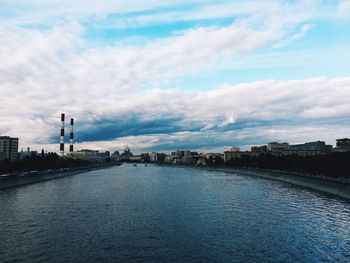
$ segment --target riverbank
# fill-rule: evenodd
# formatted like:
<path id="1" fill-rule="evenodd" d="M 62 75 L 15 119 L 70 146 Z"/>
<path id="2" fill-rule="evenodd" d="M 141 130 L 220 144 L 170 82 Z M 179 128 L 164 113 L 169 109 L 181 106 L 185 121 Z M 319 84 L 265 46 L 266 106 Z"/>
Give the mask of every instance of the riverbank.
<path id="1" fill-rule="evenodd" d="M 293 173 L 281 171 L 261 170 L 257 169 L 245 168 L 219 167 L 218 168 L 212 167 L 205 168 L 205 169 L 218 171 L 230 173 L 236 173 L 268 179 L 275 180 L 303 187 L 314 190 L 333 195 L 344 198 L 350 200 L 350 180 L 347 178 L 341 178 L 341 179 L 322 176 L 317 176 L 298 173 Z"/>
<path id="2" fill-rule="evenodd" d="M 37 172 L 32 174 L 28 173 L 24 176 L 19 174 L 0 178 L 0 190 L 3 190 L 27 185 L 37 183 L 43 182 L 60 178 L 74 175 L 94 170 L 102 169 L 121 164 L 113 163 L 108 163 L 104 164 L 100 164 L 70 169 L 64 169 L 49 171 L 45 171 Z"/>
<path id="3" fill-rule="evenodd" d="M 251 168 L 238 168 L 225 166 L 215 167 L 198 166 L 190 165 L 170 165 L 168 166 L 181 167 L 186 167 L 211 171 L 216 171 L 228 173 L 252 176 L 279 181 L 303 187 L 317 191 L 333 195 L 344 198 L 350 200 L 350 178 L 333 178 L 324 176 L 316 175 L 311 175 L 299 173 L 271 170 L 266 170 Z"/>

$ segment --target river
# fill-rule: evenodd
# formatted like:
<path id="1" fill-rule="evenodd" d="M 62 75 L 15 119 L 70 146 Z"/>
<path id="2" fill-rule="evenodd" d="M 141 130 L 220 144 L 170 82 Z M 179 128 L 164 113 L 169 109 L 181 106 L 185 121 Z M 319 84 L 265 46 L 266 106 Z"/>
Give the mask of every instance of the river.
<path id="1" fill-rule="evenodd" d="M 135 166 L 125 164 L 102 170 L 92 171 L 72 176 L 16 188 L 0 191 L 0 262 L 350 262 L 350 202 L 346 200 L 280 182 L 243 175 L 189 168 L 145 165 Z"/>

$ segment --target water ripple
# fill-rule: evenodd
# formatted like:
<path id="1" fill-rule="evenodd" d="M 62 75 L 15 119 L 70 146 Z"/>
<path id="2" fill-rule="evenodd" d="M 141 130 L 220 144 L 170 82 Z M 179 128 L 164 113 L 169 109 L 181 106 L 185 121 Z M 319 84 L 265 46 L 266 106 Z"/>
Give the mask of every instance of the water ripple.
<path id="1" fill-rule="evenodd" d="M 350 202 L 279 182 L 236 174 L 213 172 L 187 168 L 175 168 L 158 166 L 138 167 L 125 165 L 96 171 L 0 192 L 0 262 L 179 262 L 350 262 Z"/>

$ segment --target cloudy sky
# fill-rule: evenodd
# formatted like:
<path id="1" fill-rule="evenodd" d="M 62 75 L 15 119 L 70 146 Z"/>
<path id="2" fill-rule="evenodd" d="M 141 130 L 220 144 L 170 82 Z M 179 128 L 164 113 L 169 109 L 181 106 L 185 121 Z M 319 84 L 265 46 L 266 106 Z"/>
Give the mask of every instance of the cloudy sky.
<path id="1" fill-rule="evenodd" d="M 288 141 L 292 143 L 321 140 L 334 145 L 336 138 L 350 136 L 350 0 L 253 1 L 227 0 L 74 0 L 0 0 L 0 134 L 20 137 L 20 147 L 58 151 L 60 120 L 60 113 L 65 111 L 67 118 L 75 117 L 77 148 L 120 150 L 128 143 L 133 152 L 154 151 L 169 151 L 177 149 L 195 149 L 203 151 L 221 151 L 227 147 L 265 144 L 270 141 Z"/>

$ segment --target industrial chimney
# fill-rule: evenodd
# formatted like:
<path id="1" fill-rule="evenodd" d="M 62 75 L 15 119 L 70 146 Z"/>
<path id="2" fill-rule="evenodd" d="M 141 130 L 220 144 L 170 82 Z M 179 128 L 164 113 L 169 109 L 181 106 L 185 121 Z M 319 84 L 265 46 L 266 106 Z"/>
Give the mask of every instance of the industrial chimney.
<path id="1" fill-rule="evenodd" d="M 60 154 L 63 158 L 64 154 L 64 138 L 65 130 L 64 132 L 65 126 L 65 115 L 63 112 L 61 115 L 61 123 L 60 140 Z"/>
<path id="2" fill-rule="evenodd" d="M 72 117 L 70 120 L 70 126 L 71 124 L 70 131 L 70 145 L 69 150 L 70 154 L 73 154 L 73 150 L 74 138 L 74 120 Z"/>

